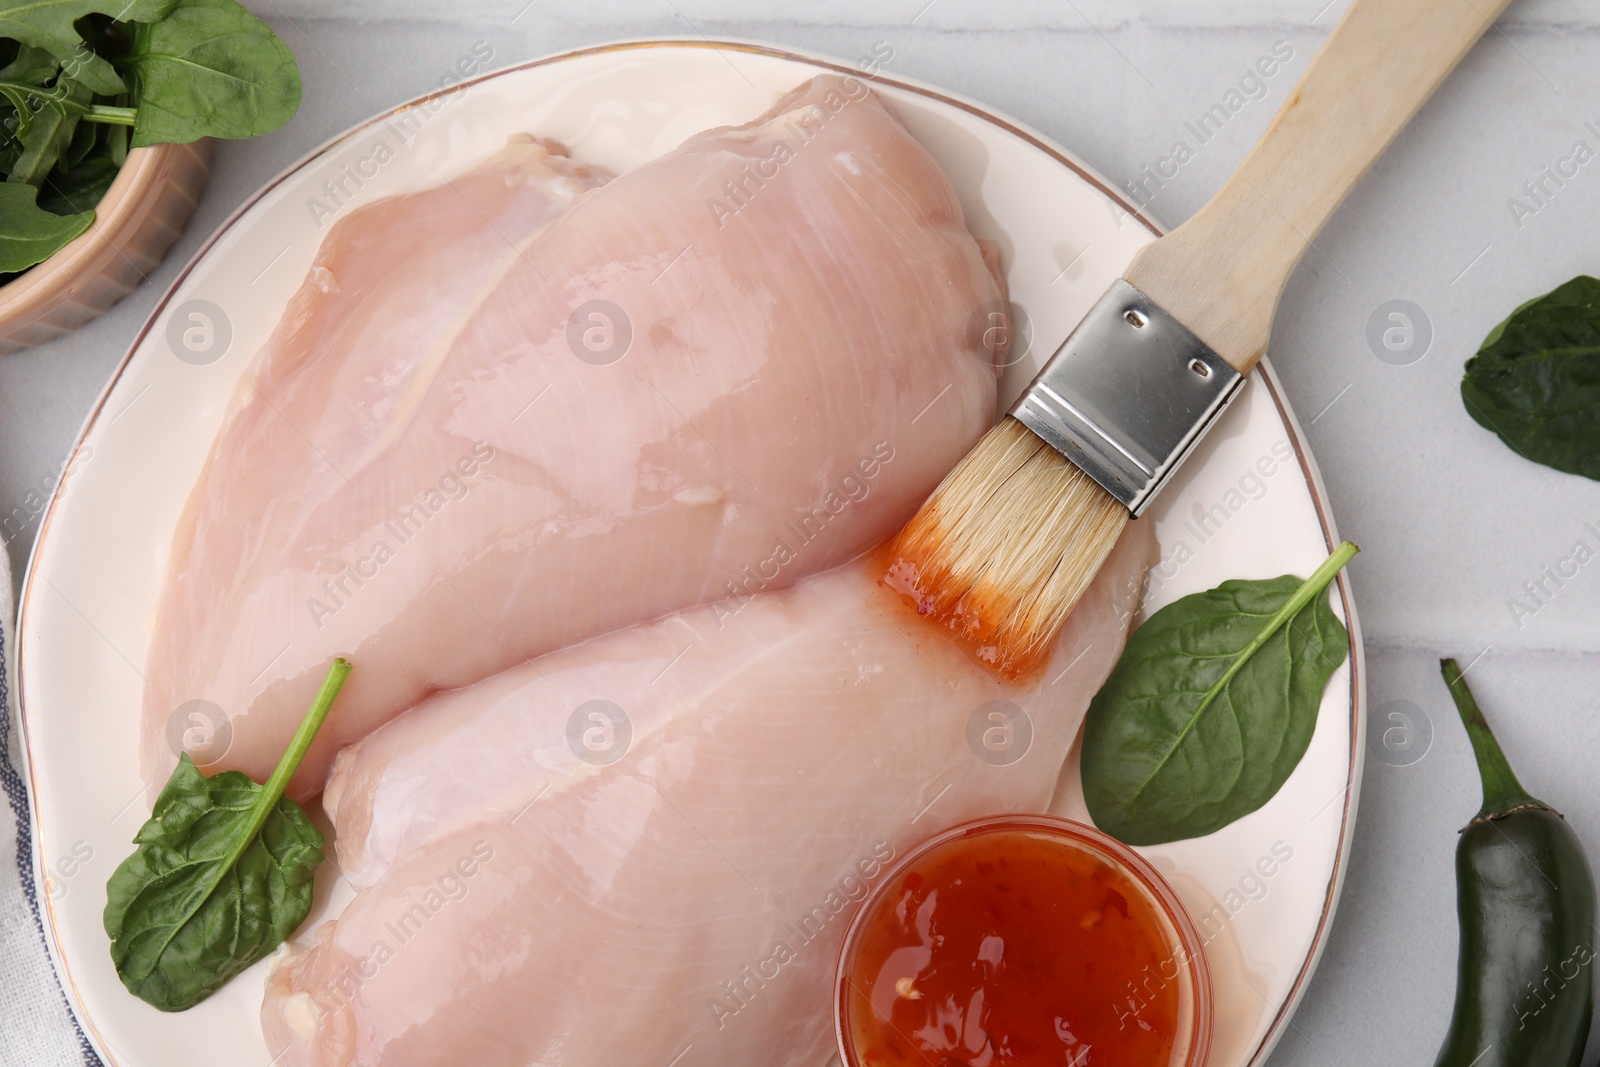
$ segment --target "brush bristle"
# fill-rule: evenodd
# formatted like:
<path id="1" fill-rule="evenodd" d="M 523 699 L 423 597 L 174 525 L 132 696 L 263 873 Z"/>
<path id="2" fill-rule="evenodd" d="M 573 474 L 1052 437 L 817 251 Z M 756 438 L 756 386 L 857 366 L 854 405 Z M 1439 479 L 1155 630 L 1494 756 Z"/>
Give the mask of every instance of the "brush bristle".
<path id="1" fill-rule="evenodd" d="M 913 519 L 882 549 L 886 585 L 912 600 L 919 613 L 941 623 L 971 645 L 979 658 L 1005 677 L 1020 678 L 1043 662 L 1068 615 L 1101 567 L 1130 517 L 1125 507 L 1085 473 L 1015 419 L 1004 417 L 943 481 Z"/>

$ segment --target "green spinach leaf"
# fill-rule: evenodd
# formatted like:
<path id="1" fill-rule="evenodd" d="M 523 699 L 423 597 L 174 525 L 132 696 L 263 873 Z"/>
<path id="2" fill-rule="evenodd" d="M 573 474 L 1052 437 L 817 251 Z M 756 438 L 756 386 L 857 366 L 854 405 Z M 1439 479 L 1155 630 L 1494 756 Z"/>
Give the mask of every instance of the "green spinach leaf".
<path id="1" fill-rule="evenodd" d="M 25 130 L 18 129 L 22 152 L 12 168 L 8 182 L 22 182 L 41 187 L 48 173 L 59 164 L 72 141 L 77 127 L 93 96 L 88 87 L 62 74 L 55 85 L 30 102 L 34 113 Z"/>
<path id="2" fill-rule="evenodd" d="M 41 262 L 87 229 L 94 219 L 94 213 L 90 211 L 67 215 L 56 214 L 37 205 L 38 190 L 28 184 L 0 182 L 0 273 L 16 273 Z"/>
<path id="3" fill-rule="evenodd" d="M 235 975 L 269 953 L 292 933 L 310 911 L 314 873 L 322 860 L 323 838 L 297 804 L 282 795 L 349 673 L 350 663 L 338 658 L 270 780 L 261 787 L 237 770 L 203 776 L 185 753 L 157 799 L 153 812 L 136 837 L 137 850 L 119 866 L 108 881 L 104 923 L 118 975 L 131 992 L 163 1011 L 184 1010 L 207 998 Z"/>
<path id="4" fill-rule="evenodd" d="M 1358 549 L 1345 541 L 1306 581 L 1290 575 L 1259 581 L 1230 580 L 1211 590 L 1185 597 L 1159 610 L 1135 632 L 1109 678 L 1090 705 L 1082 744 L 1082 780 L 1089 811 L 1097 827 L 1129 844 L 1148 845 L 1210 834 L 1260 807 L 1275 795 L 1308 748 L 1326 682 L 1347 656 L 1348 636 L 1323 591 Z"/>
<path id="5" fill-rule="evenodd" d="M 30 46 L 19 46 L 15 55 L 7 65 L 0 69 L 0 80 L 30 86 L 42 86 L 54 78 L 60 68 L 60 62 L 47 50 Z"/>
<path id="6" fill-rule="evenodd" d="M 16 46 L 16 52 L 11 61 L 0 69 L 0 93 L 15 111 L 14 135 L 19 139 L 26 137 L 30 129 L 33 114 L 45 106 L 53 91 L 44 87 L 55 80 L 61 69 L 58 61 L 46 50 L 7 42 Z"/>
<path id="7" fill-rule="evenodd" d="M 1600 280 L 1580 275 L 1549 293 L 1519 307 L 1488 335 L 1476 355 L 1467 361 L 1460 389 L 1468 415 L 1526 458 L 1562 471 L 1600 480 Z"/>
<path id="8" fill-rule="evenodd" d="M 117 64 L 137 78 L 137 112 L 132 143 L 134 147 L 160 143 L 185 143 L 204 137 L 245 138 L 276 130 L 295 114 L 303 91 L 293 56 L 285 44 L 267 27 L 234 0 L 181 0 L 161 22 L 136 27 L 132 48 Z"/>
<path id="9" fill-rule="evenodd" d="M 39 91 L 33 86 L 18 82 L 0 81 L 0 94 L 11 106 L 14 112 L 13 121 L 7 125 L 7 133 L 17 141 L 28 136 Z"/>
<path id="10" fill-rule="evenodd" d="M 95 93 L 116 94 L 127 88 L 109 62 L 96 54 L 84 43 L 74 23 L 92 14 L 103 14 L 127 21 L 149 22 L 163 18 L 173 7 L 175 0 L 0 0 L 0 35 L 49 52 L 61 62 L 74 79 L 86 85 Z"/>
<path id="11" fill-rule="evenodd" d="M 130 147 L 189 142 L 202 137 L 249 137 L 275 129 L 292 117 L 301 99 L 301 82 L 291 53 L 269 28 L 232 0 L 0 0 L 0 175 L 8 182 L 40 189 L 37 197 L 8 192 L 0 203 L 0 284 L 54 252 L 91 223 L 91 209 L 108 190 Z"/>
<path id="12" fill-rule="evenodd" d="M 97 145 L 100 134 L 93 122 L 80 122 L 74 131 L 71 139 L 58 164 L 61 171 L 69 170 L 84 161 Z"/>
<path id="13" fill-rule="evenodd" d="M 125 126 L 110 126 L 107 131 L 106 137 L 108 158 L 119 168 L 125 163 L 130 139 L 130 128 Z"/>
<path id="14" fill-rule="evenodd" d="M 61 215 L 75 214 L 92 208 L 98 204 L 118 174 L 121 166 L 106 155 L 94 154 L 65 170 L 56 170 L 48 176 L 39 193 L 38 205 L 45 210 Z M 79 129 L 91 128 L 86 124 Z"/>

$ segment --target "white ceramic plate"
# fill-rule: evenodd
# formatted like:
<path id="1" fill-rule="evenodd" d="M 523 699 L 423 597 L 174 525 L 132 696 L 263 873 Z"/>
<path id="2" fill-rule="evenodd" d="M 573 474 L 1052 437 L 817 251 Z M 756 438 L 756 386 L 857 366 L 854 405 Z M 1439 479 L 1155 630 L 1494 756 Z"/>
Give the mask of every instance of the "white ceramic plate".
<path id="1" fill-rule="evenodd" d="M 114 974 L 101 924 L 105 883 L 148 811 L 135 763 L 141 678 L 160 581 L 177 517 L 242 375 L 307 270 L 321 237 L 314 202 L 334 207 L 323 183 L 343 184 L 349 205 L 434 185 L 494 151 L 515 130 L 556 137 L 584 158 L 618 172 L 637 166 L 704 128 L 747 121 L 818 69 L 853 70 L 830 60 L 736 42 L 643 41 L 589 49 L 522 64 L 380 116 L 331 142 L 283 174 L 225 223 L 165 296 L 97 405 L 45 520 L 23 594 L 19 674 L 26 763 L 34 798 L 36 861 L 51 948 L 83 1025 L 107 1064 L 126 1067 L 266 1067 L 269 1058 L 257 1028 L 264 964 L 188 1013 L 163 1015 L 127 994 Z M 1334 601 L 1352 630 L 1351 657 L 1328 686 L 1310 750 L 1280 793 L 1261 810 L 1208 838 L 1141 850 L 1173 883 L 1207 939 L 1218 1010 L 1213 1066 L 1261 1063 L 1286 1025 L 1326 939 L 1347 858 L 1362 760 L 1362 659 L 1347 583 L 1341 578 Z M 1035 132 L 962 98 L 880 72 L 871 80 L 945 168 L 961 197 L 973 233 L 1000 241 L 1014 299 L 1031 320 L 1032 350 L 1003 383 L 1004 407 L 1155 229 L 1085 165 Z M 1269 366 L 1265 363 L 1153 512 L 1164 563 L 1154 572 L 1147 611 L 1228 578 L 1310 573 L 1337 540 L 1315 465 Z M 227 352 L 203 367 L 176 358 L 168 330 L 198 299 L 229 308 Z M 1064 773 L 1057 812 L 1085 820 L 1074 755 Z M 346 898 L 324 888 L 313 920 L 336 914 Z M 380 140 L 394 150 L 392 160 L 374 163 Z"/>

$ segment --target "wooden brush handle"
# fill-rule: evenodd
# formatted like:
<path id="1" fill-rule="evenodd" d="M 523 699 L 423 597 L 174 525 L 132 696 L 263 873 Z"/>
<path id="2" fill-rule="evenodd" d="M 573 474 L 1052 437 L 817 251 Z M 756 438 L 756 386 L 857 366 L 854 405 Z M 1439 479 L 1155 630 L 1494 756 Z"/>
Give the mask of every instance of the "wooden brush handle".
<path id="1" fill-rule="evenodd" d="M 1277 302 L 1291 272 L 1334 209 L 1511 0 L 1355 0 L 1245 161 L 1216 195 L 1181 227 L 1137 252 L 1124 276 L 1242 372 L 1248 374 L 1265 351 Z"/>

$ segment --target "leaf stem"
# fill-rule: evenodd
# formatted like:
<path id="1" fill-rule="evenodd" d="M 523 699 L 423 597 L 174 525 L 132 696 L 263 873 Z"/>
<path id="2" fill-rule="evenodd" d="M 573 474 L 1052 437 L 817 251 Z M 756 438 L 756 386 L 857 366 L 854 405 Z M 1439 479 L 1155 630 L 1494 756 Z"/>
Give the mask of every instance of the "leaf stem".
<path id="1" fill-rule="evenodd" d="M 1222 676 L 1211 685 L 1170 746 L 1143 781 L 1123 803 L 1124 810 L 1129 810 L 1177 751 L 1211 704 L 1263 645 L 1316 596 L 1322 593 L 1345 564 L 1360 551 L 1356 545 L 1347 540 L 1340 543 L 1330 555 L 1294 592 L 1244 648 L 1237 653 Z"/>
<path id="2" fill-rule="evenodd" d="M 1267 641 L 1315 597 L 1323 592 L 1337 574 L 1360 550 L 1355 544 L 1347 540 L 1340 543 L 1325 561 L 1301 584 L 1284 604 L 1270 617 L 1265 625 L 1236 656 L 1223 676 L 1211 688 L 1208 697 L 1220 692 Z"/>
<path id="3" fill-rule="evenodd" d="M 81 117 L 83 121 L 131 127 L 136 123 L 137 108 L 95 104 L 89 105 Z"/>
<path id="4" fill-rule="evenodd" d="M 231 869 L 261 830 L 272 810 L 286 790 L 288 782 L 302 761 L 329 712 L 351 669 L 351 664 L 343 658 L 336 658 L 329 670 L 316 697 L 271 776 L 263 785 L 254 802 L 244 829 L 230 854 L 221 865 L 222 870 Z"/>
<path id="5" fill-rule="evenodd" d="M 256 795 L 243 826 L 226 856 L 213 864 L 210 878 L 193 886 L 180 914 L 167 924 L 167 935 L 159 949 L 150 956 L 152 970 L 159 965 L 160 958 L 185 924 L 194 917 L 255 840 L 286 789 L 288 782 L 302 761 L 329 712 L 351 669 L 351 664 L 343 658 L 335 658 L 318 693 L 274 771 Z M 119 966 L 125 985 L 129 979 Z M 147 978 L 151 972 L 147 970 L 139 979 Z M 180 759 L 189 760 L 186 752 Z"/>
<path id="6" fill-rule="evenodd" d="M 1464 679 L 1463 673 L 1454 658 L 1441 659 L 1441 671 L 1472 745 L 1478 766 L 1483 792 L 1483 804 L 1474 822 L 1497 818 L 1515 810 L 1531 807 L 1549 808 L 1546 804 L 1527 793 L 1517 778 Z"/>

